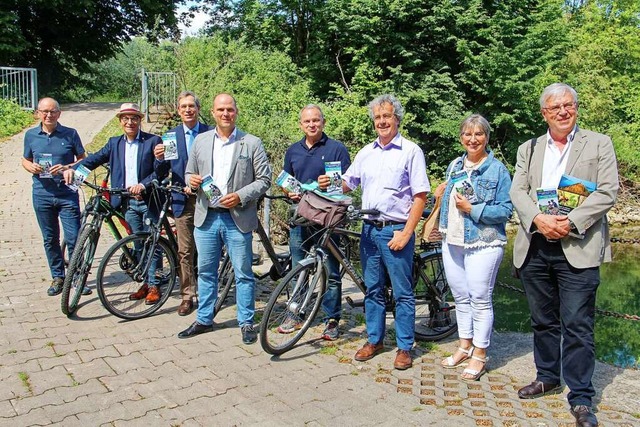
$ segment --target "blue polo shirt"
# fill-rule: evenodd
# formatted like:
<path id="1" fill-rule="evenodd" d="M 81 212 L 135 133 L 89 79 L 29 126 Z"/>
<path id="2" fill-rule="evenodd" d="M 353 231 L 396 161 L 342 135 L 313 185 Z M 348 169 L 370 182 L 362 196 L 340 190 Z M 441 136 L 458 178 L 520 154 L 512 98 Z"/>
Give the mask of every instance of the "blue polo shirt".
<path id="1" fill-rule="evenodd" d="M 284 165 L 283 169 L 302 183 L 317 181 L 319 175 L 325 175 L 325 162 L 334 161 L 341 161 L 342 173 L 345 173 L 351 163 L 348 151 L 344 144 L 338 141 L 331 139 L 323 132 L 321 139 L 308 149 L 304 138 L 290 146 L 285 153 Z"/>
<path id="2" fill-rule="evenodd" d="M 76 157 L 85 153 L 79 136 L 76 130 L 62 125 L 58 123 L 56 129 L 50 135 L 43 131 L 41 124 L 27 131 L 24 138 L 24 148 L 23 157 L 34 161 L 43 154 L 51 154 L 52 158 L 52 165 L 60 164 L 65 165 L 76 162 Z M 32 178 L 33 182 L 33 194 L 36 196 L 61 196 L 77 194 L 70 189 L 63 181 L 63 177 L 61 174 L 55 175 L 51 178 L 40 178 L 38 174 L 34 174 Z"/>

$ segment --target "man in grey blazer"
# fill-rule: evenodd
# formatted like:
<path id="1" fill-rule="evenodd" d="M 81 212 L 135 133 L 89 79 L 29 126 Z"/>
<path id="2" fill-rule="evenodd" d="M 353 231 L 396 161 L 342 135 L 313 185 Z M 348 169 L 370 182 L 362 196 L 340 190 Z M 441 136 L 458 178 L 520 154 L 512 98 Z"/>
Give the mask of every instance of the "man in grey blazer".
<path id="1" fill-rule="evenodd" d="M 539 138 L 524 143 L 518 148 L 516 169 L 510 193 L 511 199 L 520 219 L 520 225 L 514 246 L 514 265 L 518 270 L 525 289 L 531 313 L 531 322 L 534 333 L 534 356 L 537 372 L 536 380 L 518 391 L 519 398 L 530 399 L 561 391 L 560 372 L 570 390 L 568 401 L 578 426 L 597 426 L 598 422 L 591 407 L 595 391 L 591 380 L 595 365 L 594 322 L 596 290 L 599 284 L 599 264 L 612 260 L 606 214 L 615 202 L 618 189 L 617 163 L 612 141 L 608 136 L 581 129 L 577 126 L 578 100 L 576 91 L 566 84 L 556 83 L 545 88 L 540 98 L 541 113 L 548 125 L 548 132 Z M 597 188 L 576 208 L 565 215 L 543 215 L 538 208 L 536 192 L 537 188 L 557 188 L 563 174 L 595 183 Z"/>
<path id="2" fill-rule="evenodd" d="M 252 270 L 252 231 L 258 226 L 257 209 L 257 200 L 270 188 L 272 172 L 261 140 L 236 128 L 235 124 L 238 112 L 235 99 L 231 95 L 223 93 L 215 97 L 211 112 L 217 125 L 214 129 L 198 135 L 194 142 L 188 161 L 185 176 L 186 181 L 197 195 L 194 219 L 194 236 L 198 253 L 198 279 L 199 301 L 196 321 L 188 328 L 178 334 L 178 338 L 187 338 L 213 330 L 214 305 L 217 294 L 218 267 L 223 246 L 227 249 L 234 269 L 236 286 L 237 319 L 242 332 L 242 338 L 245 345 L 256 342 L 257 334 L 253 327 L 255 306 L 255 281 Z"/>

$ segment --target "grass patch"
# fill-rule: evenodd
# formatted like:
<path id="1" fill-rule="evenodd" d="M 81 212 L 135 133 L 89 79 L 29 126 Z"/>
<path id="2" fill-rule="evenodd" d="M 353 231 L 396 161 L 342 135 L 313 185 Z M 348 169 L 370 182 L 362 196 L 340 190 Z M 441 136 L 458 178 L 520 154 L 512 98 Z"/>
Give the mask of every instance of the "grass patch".
<path id="1" fill-rule="evenodd" d="M 18 372 L 18 376 L 24 386 L 30 394 L 33 394 L 32 385 L 31 387 L 30 379 L 29 375 L 25 372 Z"/>
<path id="2" fill-rule="evenodd" d="M 72 386 L 79 386 L 80 384 L 80 383 L 76 381 L 72 373 L 67 373 L 72 382 Z"/>
<path id="3" fill-rule="evenodd" d="M 27 127 L 33 124 L 36 120 L 33 112 L 25 111 L 15 102 L 3 99 L 0 99 L 0 140 L 4 140 L 4 138 L 17 134 Z"/>
<path id="4" fill-rule="evenodd" d="M 8 351 L 8 354 L 13 354 L 17 353 L 17 350 L 16 349 L 12 349 Z"/>
<path id="5" fill-rule="evenodd" d="M 412 408 L 413 413 L 414 412 L 418 412 L 423 410 L 423 408 L 419 407 L 416 407 Z"/>
<path id="6" fill-rule="evenodd" d="M 365 315 L 362 313 L 356 313 L 355 316 L 355 322 L 357 326 L 361 326 L 365 324 L 366 320 Z"/>
<path id="7" fill-rule="evenodd" d="M 334 345 L 329 345 L 322 347 L 322 349 L 320 350 L 320 354 L 329 355 L 335 355 L 338 349 L 338 347 Z"/>
<path id="8" fill-rule="evenodd" d="M 429 352 L 436 351 L 439 349 L 439 345 L 433 342 L 420 341 L 416 341 L 416 345 L 420 348 Z"/>

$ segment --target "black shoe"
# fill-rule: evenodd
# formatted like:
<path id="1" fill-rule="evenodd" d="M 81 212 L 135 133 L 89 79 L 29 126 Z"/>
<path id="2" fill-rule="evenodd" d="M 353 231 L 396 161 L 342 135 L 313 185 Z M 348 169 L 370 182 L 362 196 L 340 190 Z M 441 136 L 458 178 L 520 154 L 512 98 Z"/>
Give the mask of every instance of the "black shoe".
<path id="1" fill-rule="evenodd" d="M 178 338 L 189 338 L 201 334 L 213 331 L 213 325 L 202 325 L 195 321 L 191 326 L 178 334 Z"/>
<path id="2" fill-rule="evenodd" d="M 252 324 L 246 324 L 241 327 L 242 337 L 242 339 L 244 344 L 252 344 L 256 342 L 257 340 L 257 333 Z"/>
<path id="3" fill-rule="evenodd" d="M 576 427 L 598 427 L 598 422 L 596 417 L 593 413 L 591 407 L 584 405 L 577 405 L 570 409 L 572 414 L 576 419 Z"/>
<path id="4" fill-rule="evenodd" d="M 557 394 L 562 391 L 562 387 L 560 384 L 552 383 L 545 383 L 536 380 L 530 384 L 518 390 L 518 394 L 519 398 L 524 399 L 532 399 L 551 394 Z"/>
<path id="5" fill-rule="evenodd" d="M 62 291 L 64 282 L 64 278 L 54 278 L 50 286 L 47 291 L 48 296 L 54 296 L 59 295 Z"/>

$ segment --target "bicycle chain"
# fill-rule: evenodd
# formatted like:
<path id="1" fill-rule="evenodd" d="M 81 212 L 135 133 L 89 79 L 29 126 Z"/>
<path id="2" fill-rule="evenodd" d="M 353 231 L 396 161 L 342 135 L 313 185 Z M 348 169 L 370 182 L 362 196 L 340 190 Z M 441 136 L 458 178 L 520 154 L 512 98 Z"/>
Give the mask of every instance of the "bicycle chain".
<path id="1" fill-rule="evenodd" d="M 613 243 L 633 244 L 640 244 L 640 238 L 625 238 L 613 237 L 609 240 Z"/>

